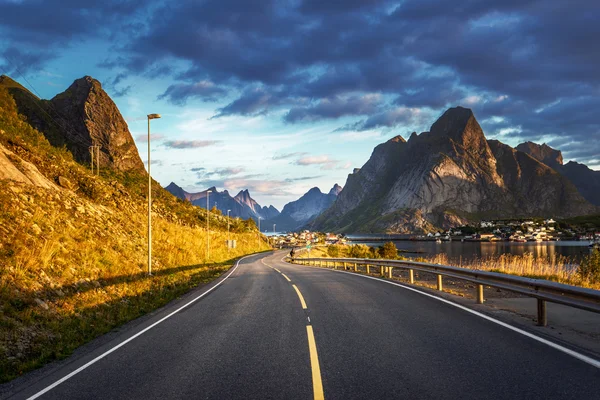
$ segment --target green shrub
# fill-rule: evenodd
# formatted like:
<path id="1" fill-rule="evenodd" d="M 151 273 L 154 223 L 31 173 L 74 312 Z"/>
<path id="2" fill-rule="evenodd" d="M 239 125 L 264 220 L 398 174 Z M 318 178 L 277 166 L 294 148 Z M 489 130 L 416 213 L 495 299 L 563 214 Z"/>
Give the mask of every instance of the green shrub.
<path id="1" fill-rule="evenodd" d="M 398 250 L 396 246 L 393 242 L 389 241 L 391 242 L 387 242 L 382 246 L 378 249 L 379 256 L 384 259 L 396 259 L 398 256 Z"/>
<path id="2" fill-rule="evenodd" d="M 336 245 L 330 245 L 329 247 L 328 245 L 327 252 L 328 256 L 334 258 L 338 258 L 340 255 L 340 246 Z"/>
<path id="3" fill-rule="evenodd" d="M 600 249 L 594 249 L 592 253 L 588 256 L 583 259 L 578 268 L 578 272 L 582 280 L 593 284 L 600 282 Z"/>

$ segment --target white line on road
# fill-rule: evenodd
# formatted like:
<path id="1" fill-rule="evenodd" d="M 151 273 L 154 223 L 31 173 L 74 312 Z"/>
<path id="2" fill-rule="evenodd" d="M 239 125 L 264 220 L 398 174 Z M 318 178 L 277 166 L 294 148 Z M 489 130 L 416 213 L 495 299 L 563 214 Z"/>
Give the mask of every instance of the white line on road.
<path id="1" fill-rule="evenodd" d="M 104 353 L 85 364 L 47 387 L 27 399 L 29 400 L 35 399 L 46 393 L 77 374 L 118 349 L 141 335 L 156 326 L 203 297 L 219 286 L 234 273 L 243 259 L 251 256 L 251 255 L 240 258 L 237 262 L 235 266 L 229 274 L 214 286 L 203 293 L 156 322 L 137 333 Z"/>
<path id="2" fill-rule="evenodd" d="M 526 331 L 488 316 L 484 314 L 448 300 L 402 284 L 369 276 L 343 271 L 326 269 L 332 272 L 343 273 L 348 275 L 370 279 L 400 287 L 420 294 L 440 301 L 458 308 L 487 320 L 530 338 L 553 348 L 599 369 L 600 369 L 600 361 L 587 356 Z M 324 268 L 310 267 L 311 268 L 323 269 Z"/>

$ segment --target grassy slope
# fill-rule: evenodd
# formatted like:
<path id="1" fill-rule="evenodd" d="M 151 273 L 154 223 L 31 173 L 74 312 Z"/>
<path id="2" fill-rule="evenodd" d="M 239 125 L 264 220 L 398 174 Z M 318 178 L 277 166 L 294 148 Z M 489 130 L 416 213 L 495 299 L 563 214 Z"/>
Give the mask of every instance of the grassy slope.
<path id="1" fill-rule="evenodd" d="M 59 176 L 67 177 L 75 187 L 71 190 L 47 190 L 10 181 L 0 181 L 0 336 L 0 381 L 7 381 L 24 372 L 51 360 L 67 356 L 78 346 L 119 325 L 165 304 L 197 285 L 214 279 L 230 267 L 236 257 L 269 247 L 261 235 L 260 239 L 252 221 L 231 220 L 231 239 L 237 239 L 237 248 L 228 252 L 225 246 L 227 219 L 217 214 L 210 214 L 211 234 L 211 258 L 206 261 L 206 211 L 174 198 L 155 183 L 153 193 L 153 236 L 154 276 L 147 277 L 146 200 L 147 176 L 104 171 L 100 177 L 91 175 L 88 169 L 74 162 L 71 154 L 64 149 L 52 147 L 42 134 L 32 128 L 18 112 L 15 103 L 7 90 L 0 87 L 0 143 L 23 159 L 32 163 L 52 182 Z"/>

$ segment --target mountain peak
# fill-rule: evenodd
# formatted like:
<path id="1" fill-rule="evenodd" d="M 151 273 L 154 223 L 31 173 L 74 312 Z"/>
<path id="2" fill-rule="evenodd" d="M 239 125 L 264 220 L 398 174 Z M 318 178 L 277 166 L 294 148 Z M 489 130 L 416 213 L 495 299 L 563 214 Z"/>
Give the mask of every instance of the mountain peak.
<path id="1" fill-rule="evenodd" d="M 322 194 L 321 190 L 317 187 L 314 187 L 310 189 L 306 194 Z"/>
<path id="2" fill-rule="evenodd" d="M 144 171 L 144 167 L 128 127 L 114 102 L 102 88 L 100 82 L 90 76 L 85 76 L 74 81 L 65 92 L 59 94 L 50 100 L 51 107 L 59 112 L 57 118 L 62 120 L 62 125 L 68 128 L 64 132 L 70 149 L 77 160 L 88 164 L 90 158 L 89 146 L 94 144 L 100 146 L 100 166 L 112 168 L 122 171 Z"/>
<path id="3" fill-rule="evenodd" d="M 555 169 L 558 166 L 563 165 L 563 159 L 561 151 L 553 148 L 544 143 L 542 145 L 529 141 L 528 142 L 522 143 L 517 146 L 516 149 L 527 154 L 541 162 Z"/>
<path id="4" fill-rule="evenodd" d="M 406 143 L 406 140 L 400 135 L 398 135 L 387 141 L 389 142 L 393 142 L 398 143 L 396 142 Z"/>
<path id="5" fill-rule="evenodd" d="M 332 194 L 336 196 L 341 192 L 342 189 L 343 188 L 336 183 L 334 185 L 329 192 L 330 196 Z"/>

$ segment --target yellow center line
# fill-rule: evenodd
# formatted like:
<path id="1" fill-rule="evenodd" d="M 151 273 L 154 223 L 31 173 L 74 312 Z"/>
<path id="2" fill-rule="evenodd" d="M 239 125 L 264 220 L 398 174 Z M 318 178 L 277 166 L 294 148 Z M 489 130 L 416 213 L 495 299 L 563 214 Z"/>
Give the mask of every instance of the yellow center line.
<path id="1" fill-rule="evenodd" d="M 315 400 L 324 400 L 324 395 L 322 382 L 319 362 L 313 330 L 311 325 L 307 325 L 307 332 L 309 348 L 310 356 L 310 360 L 312 372 L 313 390 L 313 395 Z M 299 291 L 298 294 L 301 296 Z"/>
<path id="2" fill-rule="evenodd" d="M 304 299 L 301 293 L 295 284 L 292 285 L 296 292 L 299 298 L 303 309 L 307 309 L 307 307 Z"/>
<path id="3" fill-rule="evenodd" d="M 280 274 L 289 282 L 291 282 L 291 280 L 287 277 L 289 276 L 287 276 L 283 273 Z"/>

